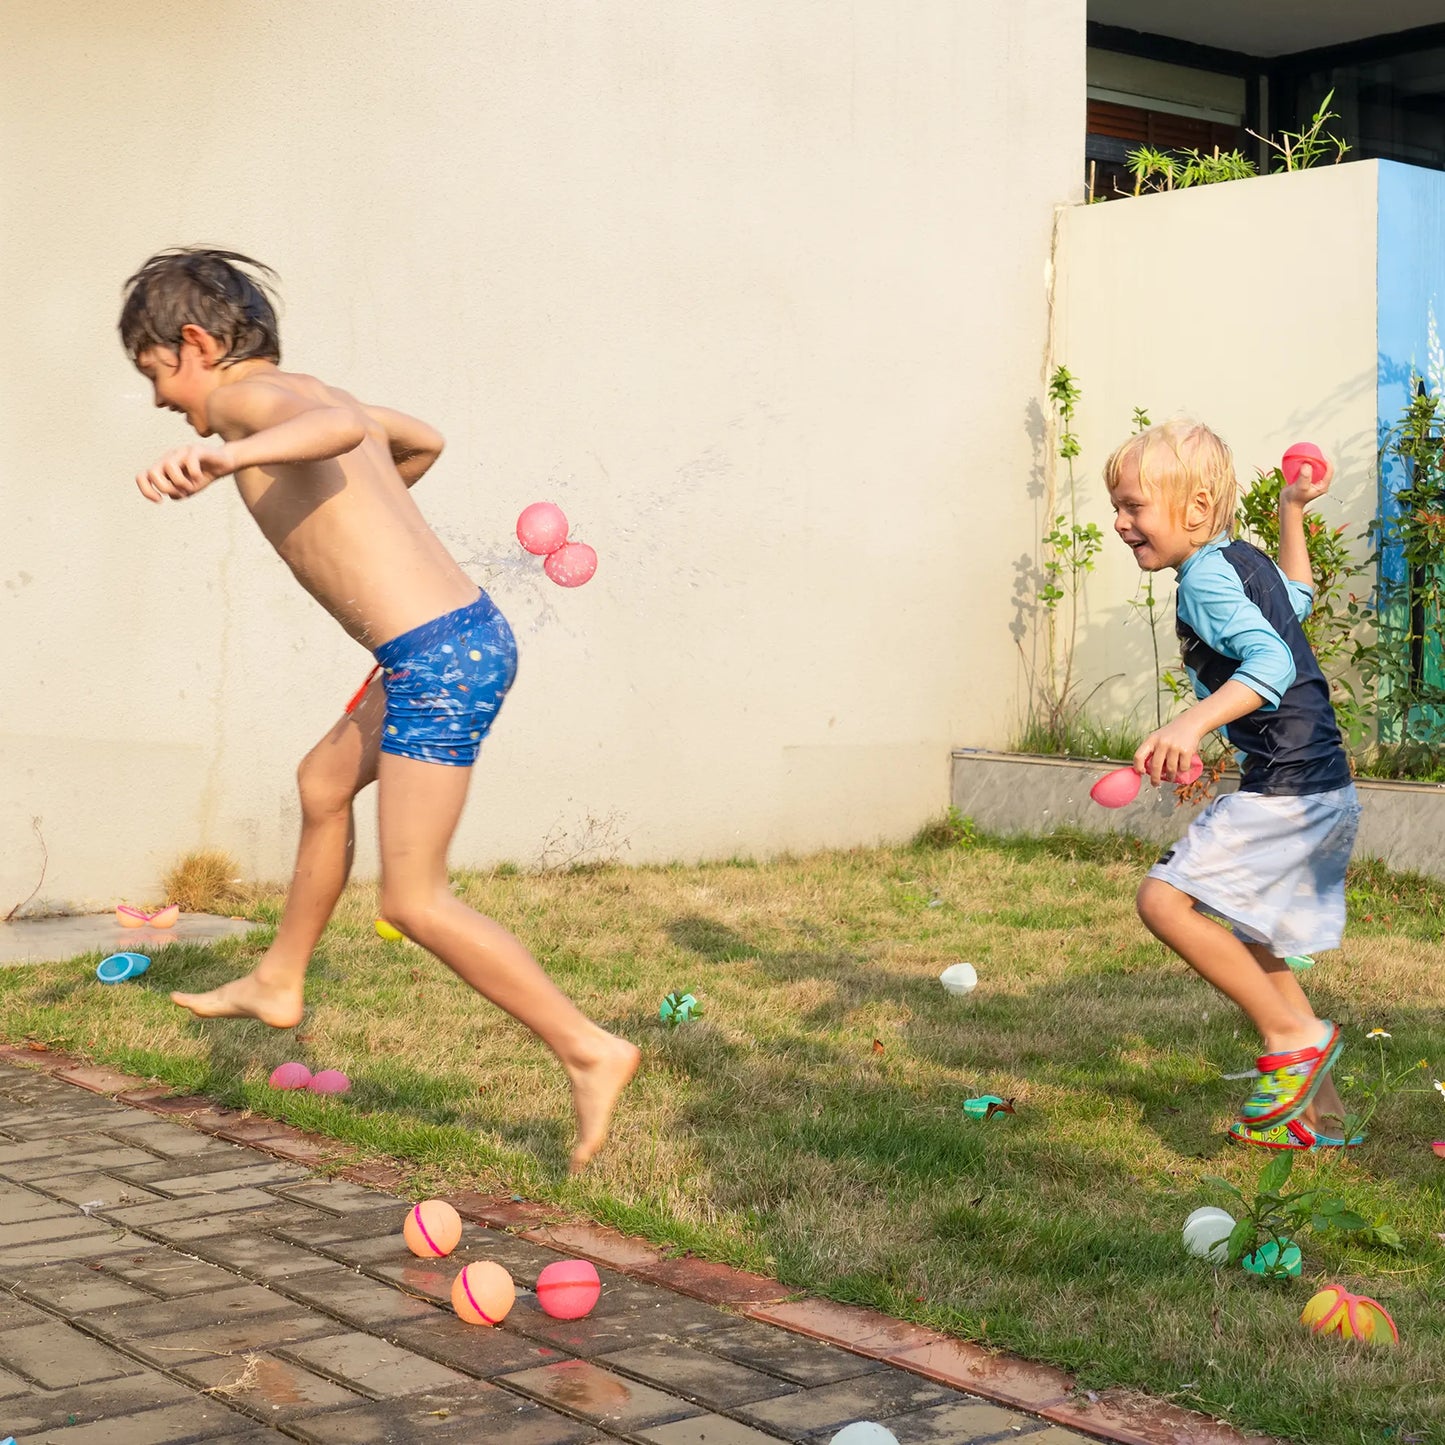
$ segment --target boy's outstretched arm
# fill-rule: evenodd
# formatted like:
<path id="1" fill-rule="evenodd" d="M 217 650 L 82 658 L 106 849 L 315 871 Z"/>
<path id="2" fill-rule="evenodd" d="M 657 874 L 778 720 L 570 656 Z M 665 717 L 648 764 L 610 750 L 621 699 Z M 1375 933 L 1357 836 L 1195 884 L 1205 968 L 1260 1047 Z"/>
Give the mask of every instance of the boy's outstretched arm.
<path id="1" fill-rule="evenodd" d="M 386 432 L 393 461 L 405 485 L 410 488 L 437 460 L 444 448 L 444 439 L 437 430 L 421 420 L 390 408 L 369 405 L 364 408 L 369 417 Z"/>
<path id="2" fill-rule="evenodd" d="M 1314 583 L 1304 530 L 1304 511 L 1308 504 L 1316 500 L 1328 490 L 1333 476 L 1333 466 L 1326 460 L 1322 465 L 1309 461 L 1303 463 L 1295 482 L 1282 488 L 1280 499 L 1280 539 L 1278 563 L 1282 572 L 1291 580 L 1312 588 Z"/>
<path id="3" fill-rule="evenodd" d="M 204 444 L 173 450 L 135 480 L 143 495 L 157 503 L 167 496 L 177 499 L 187 498 L 219 478 L 248 467 L 313 462 L 334 458 L 356 448 L 366 437 L 366 419 L 359 410 L 346 406 L 309 404 L 262 382 L 241 382 L 217 391 L 209 400 L 208 422 L 225 439 L 220 447 Z"/>

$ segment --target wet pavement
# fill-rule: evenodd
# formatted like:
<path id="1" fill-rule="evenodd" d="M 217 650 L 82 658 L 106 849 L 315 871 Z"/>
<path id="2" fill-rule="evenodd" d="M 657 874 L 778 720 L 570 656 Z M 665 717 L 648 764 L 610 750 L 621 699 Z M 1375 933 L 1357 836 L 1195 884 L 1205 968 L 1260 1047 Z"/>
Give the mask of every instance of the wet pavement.
<path id="1" fill-rule="evenodd" d="M 201 913 L 183 913 L 170 929 L 126 928 L 117 923 L 114 913 L 78 915 L 0 923 L 0 967 L 61 961 L 97 951 L 107 955 L 122 951 L 150 953 L 172 945 L 190 943 L 208 944 L 224 938 L 241 936 L 259 926 L 251 921 Z"/>
<path id="2" fill-rule="evenodd" d="M 903 1445 L 979 1445 L 1023 1439 L 1030 1445 L 1087 1445 L 1086 1436 L 896 1367 L 604 1268 L 602 1300 L 589 1317 L 569 1323 L 540 1312 L 532 1292 L 539 1270 L 564 1255 L 529 1240 L 469 1222 L 456 1253 L 440 1262 L 413 1259 L 400 1238 L 407 1201 L 211 1135 L 14 1064 L 0 1063 L 0 1365 L 0 1432 L 25 1445 L 178 1445 L 188 1441 L 378 1445 L 382 1442 L 485 1442 L 489 1445 L 568 1445 L 617 1440 L 663 1445 L 769 1445 L 769 1441 L 826 1442 L 849 1422 L 880 1420 Z M 461 1266 L 476 1259 L 500 1262 L 518 1286 L 517 1303 L 500 1328 L 464 1325 L 448 1305 L 452 1281 Z"/>

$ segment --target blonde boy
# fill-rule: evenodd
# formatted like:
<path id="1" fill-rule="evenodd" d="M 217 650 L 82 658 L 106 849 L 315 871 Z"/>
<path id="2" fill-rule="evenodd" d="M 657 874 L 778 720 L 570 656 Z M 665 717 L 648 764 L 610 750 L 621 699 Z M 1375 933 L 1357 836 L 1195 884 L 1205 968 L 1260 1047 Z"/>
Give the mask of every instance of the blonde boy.
<path id="1" fill-rule="evenodd" d="M 478 992 L 531 1028 L 556 1054 L 570 1081 L 578 1134 L 570 1165 L 581 1169 L 603 1144 L 616 1100 L 638 1066 L 639 1050 L 588 1021 L 554 985 L 515 936 L 455 898 L 448 884 L 446 854 L 463 807 L 476 754 L 516 673 L 516 646 L 504 616 L 458 566 L 424 520 L 408 491 L 443 450 L 442 437 L 429 425 L 390 409 L 368 405 L 312 376 L 281 370 L 276 316 L 256 262 L 232 252 L 182 248 L 152 256 L 128 281 L 119 329 L 129 355 L 153 387 L 155 405 L 181 413 L 200 436 L 222 439 L 172 450 L 135 479 L 141 494 L 152 502 L 187 499 L 223 476 L 234 475 L 241 499 L 297 579 L 378 662 L 371 679 L 299 768 L 302 829 L 295 874 L 275 940 L 252 973 L 207 993 L 171 996 L 201 1017 L 253 1017 L 280 1029 L 300 1022 L 306 965 L 347 880 L 352 856 L 352 800 L 373 779 L 378 783 L 382 914 L 403 933 L 432 952 Z"/>
<path id="2" fill-rule="evenodd" d="M 1112 453 L 1105 472 L 1118 534 L 1144 571 L 1177 570 L 1176 617 L 1183 658 L 1199 701 L 1143 741 L 1133 765 L 1155 784 L 1185 770 L 1205 734 L 1220 728 L 1243 760 L 1240 791 L 1217 796 L 1153 868 L 1138 892 L 1137 907 L 1145 926 L 1247 1014 L 1263 1040 L 1258 1082 L 1229 1131 L 1235 1141 L 1274 1148 L 1309 1149 L 1358 1143 L 1339 1134 L 1344 1110 L 1329 1076 L 1342 1048 L 1340 1028 L 1316 1016 L 1285 958 L 1339 947 L 1345 920 L 1344 881 L 1360 811 L 1325 680 L 1301 628 L 1315 597 L 1303 523 L 1304 508 L 1327 491 L 1333 468 L 1305 466 L 1280 497 L 1280 563 L 1232 535 L 1237 489 L 1230 449 L 1204 425 L 1174 421 L 1133 437 Z"/>

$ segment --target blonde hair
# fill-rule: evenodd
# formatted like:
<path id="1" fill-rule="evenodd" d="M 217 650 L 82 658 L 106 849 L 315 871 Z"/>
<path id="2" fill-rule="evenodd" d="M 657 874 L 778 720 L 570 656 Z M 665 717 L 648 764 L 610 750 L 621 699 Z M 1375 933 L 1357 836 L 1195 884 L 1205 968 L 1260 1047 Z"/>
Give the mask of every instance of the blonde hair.
<path id="1" fill-rule="evenodd" d="M 1174 514 L 1181 515 L 1190 496 L 1203 489 L 1212 503 L 1208 516 L 1209 536 L 1234 533 L 1238 486 L 1230 448 L 1212 431 L 1202 424 L 1186 420 L 1174 420 L 1148 429 L 1129 438 L 1112 453 L 1105 466 L 1104 477 L 1110 494 L 1121 484 L 1124 465 L 1133 461 L 1140 485 L 1146 497 L 1162 496 Z"/>

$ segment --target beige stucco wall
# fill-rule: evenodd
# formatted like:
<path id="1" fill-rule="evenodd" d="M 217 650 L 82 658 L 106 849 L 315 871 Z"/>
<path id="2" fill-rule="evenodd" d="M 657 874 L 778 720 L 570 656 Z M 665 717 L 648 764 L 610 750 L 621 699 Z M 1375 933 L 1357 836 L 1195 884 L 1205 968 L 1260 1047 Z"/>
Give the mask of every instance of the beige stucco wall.
<path id="1" fill-rule="evenodd" d="M 1102 683 L 1092 710 L 1109 719 L 1131 714 L 1152 725 L 1154 710 L 1148 628 L 1129 602 L 1141 596 L 1141 577 L 1131 555 L 1111 533 L 1112 515 L 1100 473 L 1108 453 L 1130 434 L 1132 407 L 1143 406 L 1155 422 L 1186 414 L 1207 422 L 1231 445 L 1241 486 L 1277 463 L 1290 442 L 1312 439 L 1336 460 L 1337 480 L 1318 514 L 1358 539 L 1373 515 L 1376 493 L 1376 241 L 1378 166 L 1364 162 L 1070 209 L 1061 221 L 1053 357 L 1074 372 L 1084 392 L 1076 428 L 1084 451 L 1077 465 L 1081 520 L 1095 520 L 1107 535 L 1096 573 L 1087 580 L 1079 660 L 1084 692 Z M 1172 614 L 1173 573 L 1162 573 L 1154 585 L 1161 606 L 1160 646 L 1166 665 L 1178 664 Z M 1360 557 L 1371 549 L 1356 540 Z"/>
<path id="2" fill-rule="evenodd" d="M 1084 94 L 1084 0 L 856 0 L 585 0 L 151 0 L 10 0 L 0 21 L 0 254 L 6 280 L 0 385 L 0 914 L 33 885 L 40 861 L 29 819 L 40 816 L 51 862 L 41 899 L 82 904 L 153 894 L 162 867 L 196 845 L 229 847 L 253 876 L 287 871 L 295 832 L 292 768 L 363 677 L 367 660 L 290 581 L 226 486 L 161 510 L 139 501 L 129 478 L 178 436 L 175 418 L 153 412 L 113 337 L 120 283 L 159 245 L 208 240 L 258 254 L 282 273 L 286 359 L 437 423 L 451 448 L 419 493 L 431 518 L 511 615 L 524 647 L 520 679 L 480 767 L 455 861 L 534 860 L 550 834 L 629 842 L 631 859 L 757 852 L 900 836 L 948 802 L 949 747 L 963 740 L 1003 743 L 1017 695 L 1006 562 L 1024 552 L 1035 521 L 1017 502 L 1032 459 L 1024 420 L 1040 389 L 1051 207 L 1078 194 Z M 571 594 L 544 582 L 510 537 L 517 511 L 539 497 L 556 498 L 603 559 L 595 581 Z"/>

